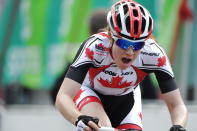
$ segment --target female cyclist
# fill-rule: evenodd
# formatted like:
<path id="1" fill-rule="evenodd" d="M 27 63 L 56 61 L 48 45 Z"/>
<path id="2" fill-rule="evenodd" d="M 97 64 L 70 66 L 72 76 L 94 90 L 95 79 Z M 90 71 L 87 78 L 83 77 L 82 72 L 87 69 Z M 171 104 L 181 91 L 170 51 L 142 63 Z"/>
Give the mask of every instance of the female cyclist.
<path id="1" fill-rule="evenodd" d="M 101 126 L 108 127 L 113 127 L 119 129 L 131 129 L 142 130 L 141 92 L 140 91 L 139 84 L 148 73 L 155 73 L 157 79 L 162 93 L 162 97 L 168 108 L 171 116 L 172 124 L 170 131 L 185 131 L 184 127 L 187 121 L 187 110 L 175 81 L 172 69 L 164 50 L 150 37 L 153 29 L 153 20 L 148 10 L 138 3 L 131 0 L 121 0 L 113 5 L 108 13 L 107 20 L 109 26 L 107 31 L 98 33 L 93 35 L 83 42 L 74 60 L 69 69 L 57 95 L 56 104 L 57 107 L 62 114 L 67 120 L 76 125 L 77 131 L 90 131 L 94 130 L 98 131 Z"/>

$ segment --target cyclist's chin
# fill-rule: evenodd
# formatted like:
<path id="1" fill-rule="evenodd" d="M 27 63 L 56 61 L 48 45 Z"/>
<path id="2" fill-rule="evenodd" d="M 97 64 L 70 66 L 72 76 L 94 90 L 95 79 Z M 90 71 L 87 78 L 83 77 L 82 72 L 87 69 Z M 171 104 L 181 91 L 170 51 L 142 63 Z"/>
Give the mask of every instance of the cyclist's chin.
<path id="1" fill-rule="evenodd" d="M 118 64 L 118 67 L 123 70 L 126 69 L 132 65 L 132 63 L 133 62 L 125 63 L 122 62 Z"/>

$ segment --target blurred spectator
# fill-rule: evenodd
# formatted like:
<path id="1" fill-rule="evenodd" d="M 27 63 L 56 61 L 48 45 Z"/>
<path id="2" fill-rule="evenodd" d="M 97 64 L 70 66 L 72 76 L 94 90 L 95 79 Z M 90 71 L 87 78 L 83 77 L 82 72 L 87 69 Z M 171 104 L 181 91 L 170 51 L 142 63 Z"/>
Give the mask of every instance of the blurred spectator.
<path id="1" fill-rule="evenodd" d="M 94 34 L 99 32 L 99 30 L 106 27 L 107 25 L 107 19 L 106 21 L 107 17 L 107 11 L 106 11 L 103 9 L 100 9 L 96 10 L 91 14 L 89 23 L 90 35 Z"/>
<path id="2" fill-rule="evenodd" d="M 25 104 L 30 103 L 30 91 L 31 93 L 30 89 L 20 84 L 11 84 L 5 87 L 5 103 L 8 104 Z"/>
<path id="3" fill-rule="evenodd" d="M 0 105 L 4 103 L 4 96 L 3 89 L 2 85 L 0 85 Z"/>

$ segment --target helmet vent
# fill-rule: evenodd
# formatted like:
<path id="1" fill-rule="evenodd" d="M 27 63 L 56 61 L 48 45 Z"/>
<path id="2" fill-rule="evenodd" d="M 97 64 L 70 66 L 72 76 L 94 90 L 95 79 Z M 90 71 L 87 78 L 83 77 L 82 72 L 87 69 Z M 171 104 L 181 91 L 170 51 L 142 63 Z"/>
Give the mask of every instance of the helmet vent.
<path id="1" fill-rule="evenodd" d="M 145 30 L 146 21 L 144 17 L 142 17 L 142 25 L 141 32 L 142 34 Z"/>
<path id="2" fill-rule="evenodd" d="M 149 19 L 149 24 L 148 31 L 150 31 L 152 26 L 152 20 L 150 16 Z"/>
<path id="3" fill-rule="evenodd" d="M 138 32 L 138 23 L 139 25 L 138 21 L 134 21 L 134 34 L 137 34 Z"/>
<path id="4" fill-rule="evenodd" d="M 136 17 L 138 17 L 138 13 L 136 9 L 133 10 L 133 15 Z"/>
<path id="5" fill-rule="evenodd" d="M 145 17 L 145 14 L 144 9 L 140 6 L 139 6 L 141 11 Z"/>
<path id="6" fill-rule="evenodd" d="M 131 6 L 135 7 L 135 4 L 133 3 L 131 3 Z"/>
<path id="7" fill-rule="evenodd" d="M 124 12 L 125 16 L 128 11 L 128 6 L 126 5 L 123 6 L 123 7 Z"/>
<path id="8" fill-rule="evenodd" d="M 128 16 L 126 19 L 126 28 L 127 32 L 130 32 L 130 18 Z"/>
<path id="9" fill-rule="evenodd" d="M 122 29 L 121 21 L 120 14 L 118 14 L 117 17 L 117 24 L 120 29 Z"/>
<path id="10" fill-rule="evenodd" d="M 111 16 L 110 21 L 111 25 L 113 29 L 115 29 L 114 26 L 114 24 Z"/>
<path id="11" fill-rule="evenodd" d="M 116 5 L 115 6 L 115 10 L 117 11 L 120 5 L 120 3 Z"/>

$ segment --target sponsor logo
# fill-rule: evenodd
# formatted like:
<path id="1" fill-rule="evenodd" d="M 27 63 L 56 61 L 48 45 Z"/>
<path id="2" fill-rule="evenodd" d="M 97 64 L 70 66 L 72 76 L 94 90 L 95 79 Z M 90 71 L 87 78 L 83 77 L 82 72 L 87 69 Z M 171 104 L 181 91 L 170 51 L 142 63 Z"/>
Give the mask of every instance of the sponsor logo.
<path id="1" fill-rule="evenodd" d="M 142 51 L 141 52 L 142 55 L 155 56 L 159 56 L 161 54 L 159 53 L 150 53 Z"/>
<path id="2" fill-rule="evenodd" d="M 106 47 L 101 43 L 100 44 L 96 44 L 95 47 L 97 50 L 104 51 L 109 51 L 111 49 Z"/>
<path id="3" fill-rule="evenodd" d="M 102 71 L 106 74 L 113 76 L 116 76 L 117 74 L 117 73 L 107 70 Z M 123 72 L 122 71 L 121 76 L 129 75 L 132 75 L 134 73 L 132 72 Z"/>
<path id="4" fill-rule="evenodd" d="M 121 76 L 126 75 L 132 75 L 134 73 L 132 72 L 122 72 Z"/>
<path id="5" fill-rule="evenodd" d="M 97 52 L 95 53 L 99 56 L 106 56 L 108 54 L 104 53 Z"/>
<path id="6" fill-rule="evenodd" d="M 108 74 L 112 76 L 116 76 L 117 74 L 117 73 L 110 71 L 106 70 L 102 71 L 106 74 Z"/>

